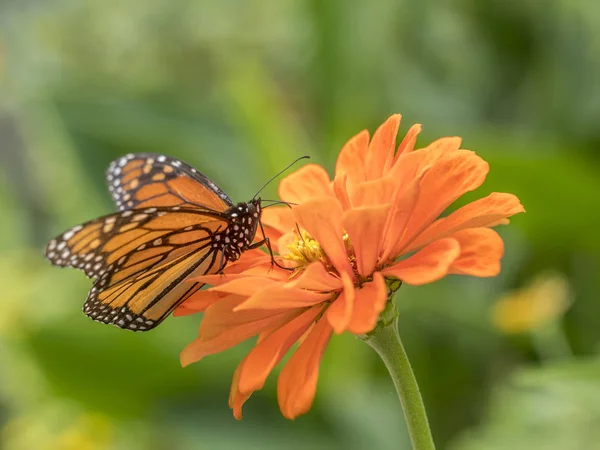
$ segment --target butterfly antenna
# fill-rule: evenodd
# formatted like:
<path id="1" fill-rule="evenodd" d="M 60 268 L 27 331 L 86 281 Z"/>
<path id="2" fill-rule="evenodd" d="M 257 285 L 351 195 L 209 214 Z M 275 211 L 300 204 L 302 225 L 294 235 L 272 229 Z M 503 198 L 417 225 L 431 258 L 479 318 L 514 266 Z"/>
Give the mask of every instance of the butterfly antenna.
<path id="1" fill-rule="evenodd" d="M 263 202 L 274 202 L 267 205 L 263 206 L 263 209 L 274 206 L 281 205 L 285 205 L 289 207 L 290 208 L 297 205 L 296 203 L 281 201 L 275 201 L 267 200 L 263 200 Z"/>
<path id="2" fill-rule="evenodd" d="M 253 201 L 269 184 L 301 160 L 306 159 L 310 159 L 310 156 L 303 156 L 298 158 L 275 175 L 264 184 L 253 197 Z"/>

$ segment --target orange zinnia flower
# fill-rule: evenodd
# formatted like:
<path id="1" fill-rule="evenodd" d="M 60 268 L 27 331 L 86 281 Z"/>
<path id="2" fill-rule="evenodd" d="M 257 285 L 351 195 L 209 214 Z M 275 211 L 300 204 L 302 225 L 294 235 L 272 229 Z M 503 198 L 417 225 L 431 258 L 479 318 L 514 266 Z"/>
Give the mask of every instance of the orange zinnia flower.
<path id="1" fill-rule="evenodd" d="M 458 209 L 444 218 L 437 218 L 461 195 L 480 186 L 488 173 L 488 164 L 473 152 L 460 149 L 460 138 L 443 138 L 420 150 L 413 150 L 420 125 L 412 126 L 396 151 L 396 138 L 401 115 L 394 115 L 377 130 L 370 141 L 367 131 L 360 132 L 343 147 L 337 161 L 334 180 L 318 165 L 307 165 L 282 180 L 279 191 L 281 199 L 296 205 L 291 208 L 270 208 L 263 213 L 263 222 L 283 264 L 295 270 L 291 272 L 272 266 L 270 256 L 258 250 L 249 252 L 225 269 L 225 275 L 206 275 L 193 279 L 214 286 L 196 294 L 177 309 L 179 315 L 205 311 L 198 338 L 181 353 L 182 364 L 186 365 L 231 347 L 253 336 L 259 336 L 256 345 L 240 364 L 234 374 L 230 400 L 236 418 L 241 418 L 242 405 L 254 391 L 262 388 L 268 375 L 297 341 L 300 345 L 281 371 L 278 382 L 278 399 L 283 416 L 292 419 L 309 410 L 315 394 L 320 361 L 332 334 L 347 331 L 359 335 L 373 331 L 389 297 L 387 280 L 417 285 L 433 282 L 450 273 L 488 277 L 499 273 L 504 241 L 490 227 L 508 222 L 507 218 L 524 210 L 518 199 L 512 194 L 495 193 Z"/>

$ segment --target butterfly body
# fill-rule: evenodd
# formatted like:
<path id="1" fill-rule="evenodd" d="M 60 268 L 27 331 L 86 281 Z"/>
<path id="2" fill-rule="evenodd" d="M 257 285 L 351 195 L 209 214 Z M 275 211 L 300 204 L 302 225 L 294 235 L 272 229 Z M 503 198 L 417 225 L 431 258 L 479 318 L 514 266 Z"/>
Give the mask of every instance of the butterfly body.
<path id="1" fill-rule="evenodd" d="M 254 238 L 258 227 L 262 211 L 260 198 L 247 202 L 239 203 L 226 212 L 230 225 L 225 229 L 214 236 L 214 241 L 213 246 L 216 248 L 220 247 L 225 259 L 232 261 L 238 260 L 242 253 L 252 247 Z"/>
<path id="2" fill-rule="evenodd" d="M 244 251 L 261 245 L 264 241 L 254 242 L 262 211 L 260 198 L 236 204 L 211 180 L 183 162 L 162 155 L 146 154 L 130 154 L 113 162 L 107 172 L 107 181 L 119 212 L 78 225 L 49 242 L 45 254 L 53 265 L 82 269 L 95 282 L 83 307 L 84 313 L 94 320 L 134 331 L 146 331 L 155 327 L 169 315 L 171 311 L 201 288 L 203 284 L 186 281 L 189 277 L 219 272 L 228 262 L 238 260 Z"/>

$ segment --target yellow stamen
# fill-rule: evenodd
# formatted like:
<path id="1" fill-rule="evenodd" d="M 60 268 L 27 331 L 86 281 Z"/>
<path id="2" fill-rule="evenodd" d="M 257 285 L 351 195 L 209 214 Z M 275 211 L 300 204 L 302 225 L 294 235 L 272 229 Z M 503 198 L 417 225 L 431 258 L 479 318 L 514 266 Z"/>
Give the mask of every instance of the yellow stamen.
<path id="1" fill-rule="evenodd" d="M 305 231 L 302 231 L 299 237 L 296 231 L 296 238 L 293 243 L 288 245 L 287 248 L 291 251 L 284 257 L 287 259 L 296 262 L 299 268 L 307 265 L 312 262 L 319 261 L 326 263 L 328 262 L 327 256 L 320 245 L 310 234 Z"/>
<path id="2" fill-rule="evenodd" d="M 296 232 L 296 237 L 293 243 L 288 245 L 289 253 L 284 256 L 287 259 L 295 262 L 298 264 L 296 273 L 304 268 L 311 263 L 317 261 L 321 262 L 330 272 L 335 273 L 335 269 L 320 244 L 306 231 L 301 231 L 300 235 Z M 353 246 L 347 233 L 344 231 L 343 239 L 348 258 L 356 274 L 356 259 Z"/>

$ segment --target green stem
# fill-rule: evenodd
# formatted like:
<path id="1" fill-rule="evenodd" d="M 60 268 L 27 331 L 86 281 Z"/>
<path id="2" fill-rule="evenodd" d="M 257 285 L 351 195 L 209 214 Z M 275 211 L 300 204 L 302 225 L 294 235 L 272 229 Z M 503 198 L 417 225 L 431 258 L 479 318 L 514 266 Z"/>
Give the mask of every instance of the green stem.
<path id="1" fill-rule="evenodd" d="M 381 316 L 380 322 L 374 330 L 362 339 L 380 355 L 390 374 L 401 402 L 406 420 L 407 426 L 414 450 L 434 450 L 435 448 L 421 394 L 408 358 L 403 346 L 398 332 L 397 315 L 393 302 L 389 301 L 388 306 Z"/>

